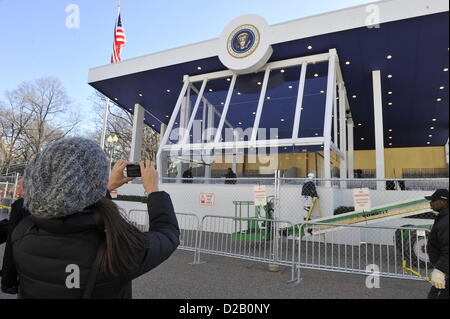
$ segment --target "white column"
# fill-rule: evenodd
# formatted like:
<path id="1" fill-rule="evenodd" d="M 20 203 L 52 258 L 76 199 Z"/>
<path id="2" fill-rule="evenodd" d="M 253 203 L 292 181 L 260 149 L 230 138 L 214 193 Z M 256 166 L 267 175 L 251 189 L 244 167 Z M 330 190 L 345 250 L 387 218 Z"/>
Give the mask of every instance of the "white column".
<path id="1" fill-rule="evenodd" d="M 143 107 L 139 104 L 135 104 L 134 111 L 133 121 L 132 138 L 130 154 L 129 161 L 132 162 L 139 162 L 141 158 L 142 139 L 143 135 L 144 116 L 145 112 Z"/>
<path id="2" fill-rule="evenodd" d="M 206 130 L 203 131 L 203 134 L 207 133 L 203 138 L 203 140 L 207 142 L 211 142 L 211 137 L 211 136 L 209 136 L 214 128 L 214 107 L 205 101 L 204 104 L 204 109 L 207 110 L 206 121 Z M 211 178 L 212 169 L 211 164 L 212 166 L 212 151 L 208 151 L 208 155 L 209 163 L 210 165 L 205 167 L 205 178 Z M 205 183 L 209 183 L 209 181 L 205 181 Z M 212 138 L 214 138 L 214 136 L 212 136 Z"/>
<path id="3" fill-rule="evenodd" d="M 331 179 L 331 163 L 330 148 L 332 129 L 332 121 L 333 103 L 335 98 L 335 94 L 334 94 L 336 83 L 335 79 L 336 75 L 335 71 L 337 54 L 335 49 L 331 49 L 329 52 L 330 55 L 328 69 L 328 74 L 326 103 L 324 125 L 324 173 L 323 175 L 325 179 Z M 331 186 L 331 182 L 326 182 L 325 184 L 326 188 Z"/>
<path id="4" fill-rule="evenodd" d="M 347 179 L 347 160 L 346 162 L 347 154 L 347 148 L 346 125 L 346 105 L 345 101 L 346 91 L 343 83 L 339 83 L 339 129 L 340 145 L 340 149 L 343 155 L 340 159 L 340 179 Z M 342 188 L 346 188 L 346 181 L 340 184 Z"/>
<path id="5" fill-rule="evenodd" d="M 374 107 L 374 114 L 375 140 L 376 162 L 376 179 L 385 179 L 385 171 L 384 148 L 384 136 L 383 121 L 382 98 L 381 77 L 381 73 L 378 69 L 372 72 L 373 85 Z M 385 182 L 377 182 L 377 189 L 382 191 L 385 187 Z"/>
<path id="6" fill-rule="evenodd" d="M 348 141 L 348 178 L 354 179 L 354 134 L 353 132 L 354 124 L 352 119 L 347 120 Z"/>

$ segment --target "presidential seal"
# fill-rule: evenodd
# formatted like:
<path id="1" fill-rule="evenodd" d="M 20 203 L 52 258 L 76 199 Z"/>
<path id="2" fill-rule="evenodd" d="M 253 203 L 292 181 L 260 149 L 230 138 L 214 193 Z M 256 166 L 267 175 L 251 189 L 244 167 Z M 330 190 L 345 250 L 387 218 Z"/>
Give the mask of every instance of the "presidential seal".
<path id="1" fill-rule="evenodd" d="M 235 58 L 245 58 L 249 56 L 254 53 L 258 46 L 260 42 L 260 35 L 258 29 L 254 26 L 249 24 L 245 24 L 238 27 L 232 31 L 228 39 L 227 44 L 228 53 Z"/>

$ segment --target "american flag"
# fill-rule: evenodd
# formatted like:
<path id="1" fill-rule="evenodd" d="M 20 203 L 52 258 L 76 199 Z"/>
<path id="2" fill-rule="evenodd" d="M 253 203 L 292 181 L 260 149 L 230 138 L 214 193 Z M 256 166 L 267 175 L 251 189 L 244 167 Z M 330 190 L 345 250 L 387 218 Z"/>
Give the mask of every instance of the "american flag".
<path id="1" fill-rule="evenodd" d="M 117 20 L 114 32 L 114 36 L 113 51 L 111 57 L 111 63 L 115 63 L 121 61 L 120 55 L 123 48 L 125 46 L 126 40 L 124 28 L 122 27 L 122 23 L 120 14 L 120 10 L 119 8 Z"/>

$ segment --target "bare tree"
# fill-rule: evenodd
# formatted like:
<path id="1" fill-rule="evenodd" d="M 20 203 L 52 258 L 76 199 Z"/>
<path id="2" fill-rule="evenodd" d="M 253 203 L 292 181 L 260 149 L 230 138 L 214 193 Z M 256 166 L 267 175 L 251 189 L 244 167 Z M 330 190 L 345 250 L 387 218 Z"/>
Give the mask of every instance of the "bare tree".
<path id="1" fill-rule="evenodd" d="M 67 95 L 66 91 L 59 80 L 53 77 L 45 77 L 29 82 L 22 82 L 15 90 L 5 92 L 6 102 L 0 102 L 0 112 L 1 116 L 0 121 L 0 146 L 3 156 L 0 156 L 0 171 L 13 164 L 26 163 L 35 154 L 51 143 L 66 136 L 72 132 L 80 122 L 80 115 L 71 108 L 72 104 Z"/>
<path id="2" fill-rule="evenodd" d="M 118 141 L 113 143 L 105 143 L 105 149 L 109 155 L 113 157 L 113 161 L 120 159 L 128 159 L 130 154 L 132 137 L 133 118 L 132 114 L 115 105 L 110 102 L 108 122 L 106 136 L 112 136 L 114 135 L 118 137 Z M 144 126 L 141 154 L 141 158 L 156 161 L 156 155 L 159 144 L 159 134 L 151 128 L 145 125 Z M 104 111 L 106 100 L 102 94 L 97 91 L 93 93 L 90 99 L 92 101 L 96 114 L 97 114 L 96 129 L 93 135 L 98 142 L 100 142 L 103 125 Z"/>

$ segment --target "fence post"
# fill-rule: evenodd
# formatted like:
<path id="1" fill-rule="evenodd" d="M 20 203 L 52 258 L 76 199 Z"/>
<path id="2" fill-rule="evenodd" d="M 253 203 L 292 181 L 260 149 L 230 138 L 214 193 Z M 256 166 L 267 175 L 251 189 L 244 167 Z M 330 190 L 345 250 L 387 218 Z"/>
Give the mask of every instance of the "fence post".
<path id="1" fill-rule="evenodd" d="M 275 170 L 274 191 L 274 209 L 273 220 L 275 221 L 271 226 L 273 229 L 272 235 L 273 237 L 273 263 L 269 263 L 268 268 L 270 272 L 280 272 L 279 265 L 277 264 L 278 260 L 278 256 L 279 250 L 278 252 L 279 236 L 279 227 L 277 222 L 280 211 L 280 170 Z"/>

